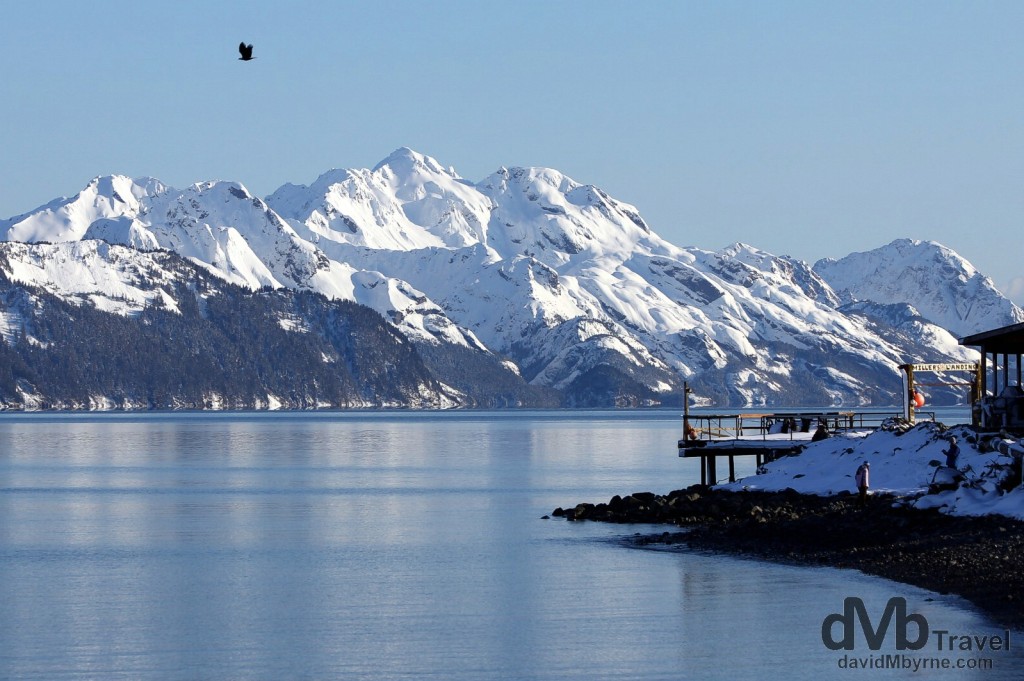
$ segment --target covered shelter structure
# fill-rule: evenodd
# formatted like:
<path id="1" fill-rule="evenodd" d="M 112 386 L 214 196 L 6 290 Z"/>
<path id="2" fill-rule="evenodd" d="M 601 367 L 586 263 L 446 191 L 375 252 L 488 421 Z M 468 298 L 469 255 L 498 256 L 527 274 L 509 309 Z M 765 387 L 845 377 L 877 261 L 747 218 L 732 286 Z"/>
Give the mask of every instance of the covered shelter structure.
<path id="1" fill-rule="evenodd" d="M 973 418 L 975 425 L 987 430 L 1005 429 L 1017 432 L 1024 432 L 1024 391 L 1022 387 L 1022 369 L 1021 358 L 1024 353 L 1024 322 L 963 337 L 960 341 L 960 345 L 977 348 L 981 354 L 981 371 L 982 389 L 979 398 L 973 405 Z"/>

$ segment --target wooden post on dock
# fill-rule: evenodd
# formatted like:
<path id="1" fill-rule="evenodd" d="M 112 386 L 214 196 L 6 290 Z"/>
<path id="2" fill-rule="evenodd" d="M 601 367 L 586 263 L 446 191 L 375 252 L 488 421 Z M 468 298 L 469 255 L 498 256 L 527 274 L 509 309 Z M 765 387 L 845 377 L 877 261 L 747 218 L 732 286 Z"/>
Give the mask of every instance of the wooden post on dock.
<path id="1" fill-rule="evenodd" d="M 684 381 L 684 411 L 683 434 L 684 439 L 689 439 L 690 426 L 689 421 L 689 395 L 691 391 L 688 385 L 688 382 Z"/>
<path id="2" fill-rule="evenodd" d="M 914 402 L 913 375 L 913 365 L 903 365 L 903 371 L 906 372 L 906 395 L 904 398 L 906 401 L 905 417 L 912 425 L 917 419 L 912 409 L 916 406 Z"/>
<path id="3" fill-rule="evenodd" d="M 972 425 L 977 428 L 981 426 L 981 400 L 985 394 L 984 387 L 984 353 L 982 356 L 982 362 L 978 363 L 975 373 L 970 396 L 972 417 Z M 1020 356 L 1018 356 L 1018 385 L 1021 385 L 1020 370 Z M 1024 475 L 1024 469 L 1022 469 L 1022 475 Z"/>

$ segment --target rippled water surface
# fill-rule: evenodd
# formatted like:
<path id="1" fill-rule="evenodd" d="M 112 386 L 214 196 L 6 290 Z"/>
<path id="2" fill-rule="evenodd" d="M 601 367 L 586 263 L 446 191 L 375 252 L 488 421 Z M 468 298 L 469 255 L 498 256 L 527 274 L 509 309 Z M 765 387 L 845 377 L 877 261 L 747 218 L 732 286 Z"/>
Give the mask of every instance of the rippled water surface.
<path id="1" fill-rule="evenodd" d="M 724 557 L 625 547 L 620 538 L 656 529 L 540 519 L 555 507 L 642 490 L 666 492 L 698 480 L 696 464 L 674 456 L 681 423 L 675 412 L 580 412 L 386 413 L 0 416 L 0 679 L 567 679 L 848 678 L 926 678 L 905 669 L 858 672 L 840 668 L 844 653 L 822 645 L 821 622 L 850 596 L 862 597 L 872 616 L 880 615 L 890 597 L 901 596 L 936 629 L 983 636 L 1003 631 L 954 600 L 850 572 L 777 565 Z M 937 672 L 951 678 L 1017 678 L 1023 668 L 1014 638 L 1009 651 L 991 655 L 993 670 Z M 912 653 L 970 665 L 978 655 L 930 649 Z M 874 654 L 860 635 L 851 658 L 894 653 L 893 625 L 883 649 Z"/>

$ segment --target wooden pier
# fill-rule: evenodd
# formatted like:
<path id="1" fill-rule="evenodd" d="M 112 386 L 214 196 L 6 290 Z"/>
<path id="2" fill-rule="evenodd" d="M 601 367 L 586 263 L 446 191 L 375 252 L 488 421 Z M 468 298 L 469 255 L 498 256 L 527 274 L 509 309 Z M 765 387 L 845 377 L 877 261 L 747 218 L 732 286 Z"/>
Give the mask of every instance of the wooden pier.
<path id="1" fill-rule="evenodd" d="M 710 414 L 691 414 L 688 410 L 684 416 L 684 437 L 678 441 L 678 457 L 701 459 L 701 484 L 706 486 L 718 484 L 718 459 L 727 458 L 729 482 L 736 482 L 735 457 L 753 456 L 758 470 L 766 463 L 781 457 L 799 453 L 812 441 L 819 426 L 823 426 L 829 435 L 859 429 L 873 429 L 884 420 L 899 415 L 894 413 L 862 412 L 849 411 Z"/>

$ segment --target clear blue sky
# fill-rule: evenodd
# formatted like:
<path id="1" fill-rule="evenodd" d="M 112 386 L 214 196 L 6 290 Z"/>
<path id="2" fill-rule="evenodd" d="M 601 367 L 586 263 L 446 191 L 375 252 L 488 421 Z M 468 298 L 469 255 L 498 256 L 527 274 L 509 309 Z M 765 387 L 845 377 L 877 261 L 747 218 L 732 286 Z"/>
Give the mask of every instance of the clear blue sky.
<path id="1" fill-rule="evenodd" d="M 413 1 L 343 2 L 144 2 L 130 1 L 8 3 L 0 25 L 0 143 L 0 217 L 9 217 L 81 189 L 93 176 L 111 173 L 154 176 L 177 188 L 210 178 L 240 181 L 256 194 L 266 195 L 285 182 L 308 183 L 330 167 L 370 167 L 401 145 L 429 154 L 473 181 L 503 166 L 549 166 L 636 205 L 657 232 L 678 245 L 716 249 L 736 241 L 811 261 L 877 247 L 899 237 L 937 240 L 961 253 L 1005 290 L 1020 276 L 1015 301 L 1024 301 L 1024 2 L 871 2 L 815 0 L 804 2 Z M 239 41 L 254 42 L 256 61 L 240 63 L 236 50 Z"/>

